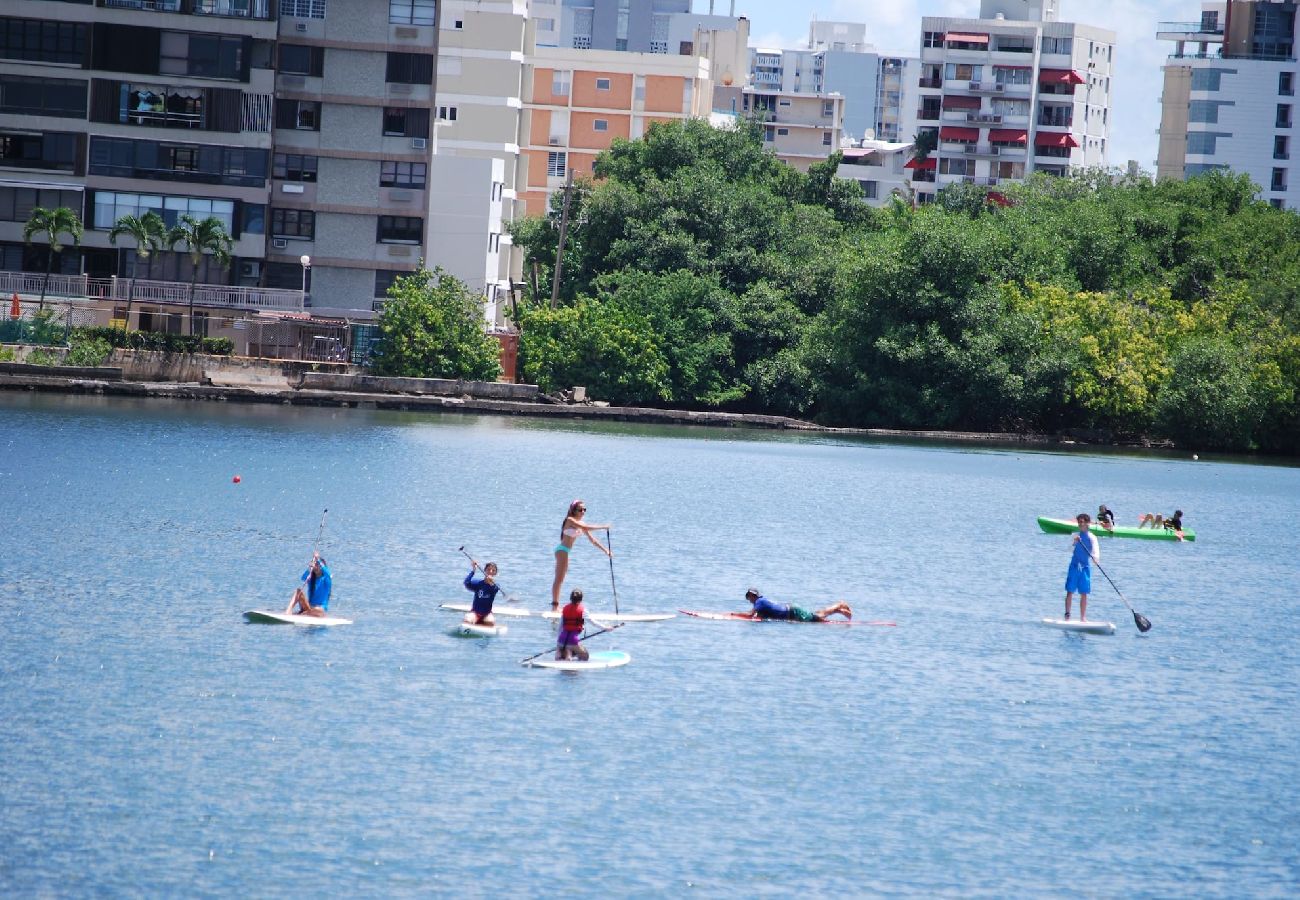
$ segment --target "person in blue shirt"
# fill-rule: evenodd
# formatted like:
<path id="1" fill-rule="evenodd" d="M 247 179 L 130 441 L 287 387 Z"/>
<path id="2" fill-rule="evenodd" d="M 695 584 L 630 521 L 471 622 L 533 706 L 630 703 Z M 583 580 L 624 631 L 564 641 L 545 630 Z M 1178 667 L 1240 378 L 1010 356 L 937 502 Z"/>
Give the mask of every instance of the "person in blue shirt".
<path id="1" fill-rule="evenodd" d="M 297 588 L 285 614 L 299 614 L 317 617 L 327 616 L 332 586 L 331 574 L 325 560 L 318 553 L 314 553 L 312 563 L 301 577 L 303 583 Z"/>
<path id="2" fill-rule="evenodd" d="M 500 588 L 494 581 L 499 567 L 492 561 L 483 566 L 483 577 L 475 580 L 475 574 L 479 567 L 476 561 L 471 559 L 472 569 L 463 582 L 466 589 L 474 592 L 471 611 L 464 618 L 465 623 L 491 626 L 495 624 L 492 614 L 493 605 Z"/>
<path id="3" fill-rule="evenodd" d="M 1086 621 L 1086 608 L 1089 594 L 1091 590 L 1091 562 L 1095 561 L 1099 563 L 1100 547 L 1096 536 L 1090 533 L 1090 515 L 1083 513 L 1075 517 L 1079 527 L 1079 532 L 1073 536 L 1071 557 L 1067 572 L 1065 587 L 1065 620 L 1070 620 L 1073 594 L 1078 591 L 1080 599 L 1080 621 Z"/>
<path id="4" fill-rule="evenodd" d="M 841 601 L 820 610 L 810 611 L 796 606 L 776 603 L 767 599 L 755 588 L 750 588 L 744 596 L 752 605 L 752 610 L 748 615 L 752 618 L 767 620 L 779 620 L 803 622 L 824 622 L 832 615 L 839 613 L 847 619 L 852 619 L 852 610 L 847 602 Z"/>

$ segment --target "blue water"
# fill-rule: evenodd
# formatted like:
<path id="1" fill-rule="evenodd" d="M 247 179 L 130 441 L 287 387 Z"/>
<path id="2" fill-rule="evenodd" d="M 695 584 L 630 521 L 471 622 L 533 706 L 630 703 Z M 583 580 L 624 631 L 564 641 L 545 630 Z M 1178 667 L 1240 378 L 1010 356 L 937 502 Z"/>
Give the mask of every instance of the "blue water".
<path id="1" fill-rule="evenodd" d="M 477 418 L 0 395 L 0 894 L 251 896 L 467 894 L 927 895 L 1285 896 L 1300 888 L 1300 730 L 1295 593 L 1300 469 L 1223 460 L 930 447 L 768 434 Z M 742 609 L 746 586 L 807 606 L 844 596 L 862 618 L 897 620 L 898 628 L 768 625 L 684 620 L 629 626 L 591 643 L 632 653 L 629 667 L 574 675 L 519 666 L 552 639 L 544 623 L 521 619 L 498 641 L 455 640 L 438 602 L 467 602 L 460 545 L 501 564 L 500 582 L 533 610 L 549 598 L 551 552 L 567 502 L 579 495 L 612 531 L 617 589 L 623 610 Z M 1069 539 L 1039 534 L 1034 516 L 1092 511 L 1104 500 L 1129 524 L 1142 512 L 1184 510 L 1196 544 L 1104 541 L 1102 565 L 1154 629 L 1144 637 L 1099 572 L 1089 614 L 1118 624 L 1114 637 L 1065 635 L 1033 624 L 1060 613 Z M 335 570 L 334 613 L 356 619 L 353 627 L 310 630 L 242 624 L 242 610 L 283 605 L 329 507 L 323 550 Z M 578 545 L 569 577 L 597 611 L 611 607 L 611 568 L 594 547 Z"/>

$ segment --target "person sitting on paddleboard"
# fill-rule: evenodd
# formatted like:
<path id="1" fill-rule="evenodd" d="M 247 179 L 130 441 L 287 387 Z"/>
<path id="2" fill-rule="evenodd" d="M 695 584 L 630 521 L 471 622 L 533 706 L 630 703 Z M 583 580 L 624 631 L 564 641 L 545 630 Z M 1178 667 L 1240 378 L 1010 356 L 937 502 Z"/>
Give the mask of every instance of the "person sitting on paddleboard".
<path id="1" fill-rule="evenodd" d="M 474 592 L 471 611 L 464 617 L 465 623 L 490 626 L 495 624 L 492 612 L 493 605 L 500 588 L 494 581 L 499 567 L 492 561 L 483 566 L 483 578 L 475 579 L 475 574 L 479 567 L 476 561 L 471 559 L 472 569 L 463 582 L 466 589 Z"/>
<path id="2" fill-rule="evenodd" d="M 1164 526 L 1166 530 L 1173 531 L 1179 541 L 1184 541 L 1182 520 L 1183 512 L 1181 509 L 1177 509 L 1173 515 L 1165 518 Z"/>
<path id="3" fill-rule="evenodd" d="M 579 499 L 572 501 L 562 525 L 560 541 L 555 548 L 555 572 L 552 589 L 552 609 L 559 608 L 559 596 L 567 571 L 570 553 L 578 536 L 583 534 L 608 557 L 612 558 L 612 553 L 595 538 L 592 532 L 613 527 L 608 524 L 589 524 L 583 521 L 586 509 L 584 501 Z"/>
<path id="4" fill-rule="evenodd" d="M 744 596 L 754 607 L 748 615 L 752 618 L 806 622 L 824 622 L 833 614 L 840 613 L 847 619 L 852 619 L 852 608 L 844 601 L 839 601 L 831 606 L 815 611 L 809 611 L 796 606 L 775 603 L 762 596 L 756 588 L 750 588 Z"/>
<path id="5" fill-rule="evenodd" d="M 1097 520 L 1098 524 L 1109 531 L 1113 531 L 1115 522 L 1115 517 L 1113 512 L 1104 503 L 1099 506 Z"/>
<path id="6" fill-rule="evenodd" d="M 314 553 L 312 563 L 301 577 L 306 589 L 301 585 L 297 588 L 285 614 L 299 614 L 323 618 L 327 615 L 332 585 L 331 573 L 325 561 L 318 553 Z"/>
<path id="7" fill-rule="evenodd" d="M 1090 515 L 1083 513 L 1076 516 L 1080 531 L 1072 537 L 1072 552 L 1065 585 L 1065 621 L 1070 619 L 1073 594 L 1077 591 L 1080 596 L 1080 621 L 1086 621 L 1086 608 L 1088 596 L 1091 591 L 1091 561 L 1099 561 L 1100 548 L 1096 536 L 1090 533 Z"/>

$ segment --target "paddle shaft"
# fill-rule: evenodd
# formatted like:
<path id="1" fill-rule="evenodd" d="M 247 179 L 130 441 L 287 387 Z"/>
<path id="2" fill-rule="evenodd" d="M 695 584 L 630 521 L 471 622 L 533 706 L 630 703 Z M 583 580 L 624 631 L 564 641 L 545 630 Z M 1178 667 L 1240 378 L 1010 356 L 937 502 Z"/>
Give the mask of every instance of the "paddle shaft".
<path id="1" fill-rule="evenodd" d="M 1115 583 L 1101 566 L 1099 561 L 1096 557 L 1089 554 L 1093 562 L 1111 585 L 1134 617 L 1135 624 L 1140 631 L 1144 632 L 1150 629 L 1151 625 L 1150 621 L 1136 612 Z"/>
<path id="2" fill-rule="evenodd" d="M 579 643 L 588 639 L 621 627 L 626 623 L 620 623 L 583 636 L 579 639 Z M 549 648 L 531 656 L 521 660 L 521 664 L 532 660 L 551 652 L 555 652 L 555 648 Z"/>
<path id="3" fill-rule="evenodd" d="M 306 576 L 301 579 L 291 599 L 288 609 L 292 609 L 294 601 L 298 590 L 302 589 L 309 581 L 311 573 L 311 568 L 316 560 L 321 542 L 323 537 L 323 531 L 325 526 L 328 508 L 324 508 L 318 529 L 318 533 L 313 546 L 313 558 L 309 563 Z"/>
<path id="4" fill-rule="evenodd" d="M 610 531 L 607 527 L 606 532 L 608 556 L 612 587 L 616 616 L 619 612 L 619 603 L 617 590 L 615 580 L 614 566 L 612 556 L 612 536 Z"/>
<path id="5" fill-rule="evenodd" d="M 505 589 L 497 583 L 498 588 L 505 596 L 506 603 L 514 603 L 518 601 L 518 595 L 503 591 Z M 465 549 L 463 545 L 457 549 L 471 562 L 473 569 L 478 569 L 478 565 L 474 559 Z"/>

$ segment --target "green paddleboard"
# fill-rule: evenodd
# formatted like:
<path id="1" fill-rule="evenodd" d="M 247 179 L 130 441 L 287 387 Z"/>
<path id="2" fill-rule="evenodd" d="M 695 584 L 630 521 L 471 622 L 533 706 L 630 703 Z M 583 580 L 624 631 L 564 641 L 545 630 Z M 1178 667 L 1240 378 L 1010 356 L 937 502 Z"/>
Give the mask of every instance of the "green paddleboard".
<path id="1" fill-rule="evenodd" d="M 1177 541 L 1177 535 L 1171 530 L 1166 529 L 1162 526 L 1154 528 L 1140 528 L 1129 526 L 1119 526 L 1109 529 L 1093 524 L 1090 528 L 1090 533 L 1104 537 L 1119 537 L 1152 540 Z M 1042 531 L 1052 534 L 1066 534 L 1080 531 L 1077 524 L 1073 519 L 1060 519 L 1039 516 L 1037 520 Z M 1185 541 L 1196 541 L 1196 535 L 1193 530 L 1185 528 L 1182 533 Z"/>

